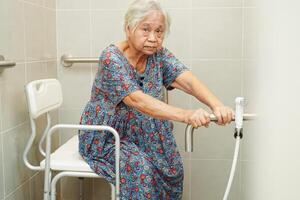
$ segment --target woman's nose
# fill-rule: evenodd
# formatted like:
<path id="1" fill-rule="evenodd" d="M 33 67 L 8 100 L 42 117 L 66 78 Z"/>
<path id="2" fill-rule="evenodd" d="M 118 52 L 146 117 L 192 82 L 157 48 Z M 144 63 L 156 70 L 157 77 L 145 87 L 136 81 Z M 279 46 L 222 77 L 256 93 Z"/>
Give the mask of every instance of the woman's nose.
<path id="1" fill-rule="evenodd" d="M 156 42 L 157 40 L 155 33 L 151 31 L 149 34 L 148 39 L 148 41 L 152 42 Z"/>

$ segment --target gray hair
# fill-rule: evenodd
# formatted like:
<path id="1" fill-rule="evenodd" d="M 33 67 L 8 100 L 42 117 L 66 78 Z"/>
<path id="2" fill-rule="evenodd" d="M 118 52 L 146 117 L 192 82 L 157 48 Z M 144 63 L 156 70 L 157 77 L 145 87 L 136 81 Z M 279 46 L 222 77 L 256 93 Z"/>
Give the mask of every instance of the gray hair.
<path id="1" fill-rule="evenodd" d="M 131 3 L 125 15 L 125 19 L 124 28 L 130 27 L 134 32 L 140 22 L 148 16 L 151 12 L 155 11 L 159 11 L 164 15 L 165 23 L 165 31 L 167 35 L 170 31 L 170 24 L 171 22 L 170 17 L 166 10 L 163 9 L 158 1 L 159 0 L 136 0 L 132 3 Z"/>

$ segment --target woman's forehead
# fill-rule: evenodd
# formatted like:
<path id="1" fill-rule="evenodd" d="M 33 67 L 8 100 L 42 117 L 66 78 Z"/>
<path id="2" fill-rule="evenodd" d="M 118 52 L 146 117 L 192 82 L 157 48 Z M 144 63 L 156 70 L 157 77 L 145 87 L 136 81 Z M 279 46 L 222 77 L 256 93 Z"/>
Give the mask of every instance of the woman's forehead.
<path id="1" fill-rule="evenodd" d="M 151 13 L 146 17 L 145 18 L 145 19 L 141 21 L 139 25 L 143 26 L 144 25 L 151 26 L 164 27 L 165 25 L 165 20 L 164 16 L 161 12 L 157 11 Z"/>

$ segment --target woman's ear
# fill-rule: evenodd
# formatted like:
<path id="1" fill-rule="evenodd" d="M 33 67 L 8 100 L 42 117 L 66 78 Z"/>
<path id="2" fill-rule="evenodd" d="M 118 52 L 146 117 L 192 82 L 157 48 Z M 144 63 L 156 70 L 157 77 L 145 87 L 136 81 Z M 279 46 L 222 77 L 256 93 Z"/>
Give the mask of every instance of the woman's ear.
<path id="1" fill-rule="evenodd" d="M 130 34 L 130 29 L 128 25 L 125 27 L 126 38 L 127 37 L 128 38 Z"/>

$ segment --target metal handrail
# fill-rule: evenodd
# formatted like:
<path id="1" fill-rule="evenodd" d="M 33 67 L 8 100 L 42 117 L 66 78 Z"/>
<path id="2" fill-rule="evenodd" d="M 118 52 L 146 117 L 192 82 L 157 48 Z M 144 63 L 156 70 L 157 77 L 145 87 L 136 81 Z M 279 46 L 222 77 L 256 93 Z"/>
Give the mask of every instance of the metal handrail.
<path id="1" fill-rule="evenodd" d="M 65 54 L 61 56 L 61 64 L 65 67 L 70 67 L 74 64 L 72 63 L 99 63 L 99 58 L 85 57 L 73 57 L 73 56 L 69 54 Z M 166 89 L 164 92 L 164 102 L 167 103 L 169 102 L 168 97 L 168 93 Z"/>
<path id="2" fill-rule="evenodd" d="M 61 64 L 65 67 L 70 67 L 74 64 L 72 63 L 99 63 L 99 58 L 93 57 L 73 57 L 72 55 L 68 54 L 64 54 L 63 56 L 62 54 L 61 60 Z"/>
<path id="3" fill-rule="evenodd" d="M 12 61 L 5 60 L 4 56 L 0 55 L 0 65 L 1 69 L 3 67 L 7 68 L 5 67 L 12 67 L 16 65 L 16 63 Z"/>
<path id="4" fill-rule="evenodd" d="M 193 152 L 193 133 L 195 128 L 191 125 L 189 123 L 186 127 L 185 132 L 185 151 L 188 152 Z M 257 114 L 250 114 L 245 113 L 243 116 L 243 119 L 244 121 L 253 120 L 257 117 Z M 216 122 L 218 121 L 216 116 L 213 114 L 210 115 L 210 120 L 214 122 Z M 234 119 L 231 120 L 234 121 Z"/>

